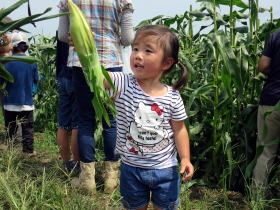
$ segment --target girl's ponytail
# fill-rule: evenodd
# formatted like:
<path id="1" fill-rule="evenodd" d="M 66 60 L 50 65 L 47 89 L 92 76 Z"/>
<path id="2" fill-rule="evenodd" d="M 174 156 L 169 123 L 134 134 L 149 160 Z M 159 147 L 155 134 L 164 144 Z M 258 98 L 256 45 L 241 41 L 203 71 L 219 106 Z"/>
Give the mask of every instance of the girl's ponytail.
<path id="1" fill-rule="evenodd" d="M 177 90 L 184 86 L 187 82 L 188 78 L 188 71 L 186 67 L 180 62 L 177 62 L 177 63 L 181 69 L 182 71 L 182 76 L 180 78 L 173 86 L 174 89 Z"/>

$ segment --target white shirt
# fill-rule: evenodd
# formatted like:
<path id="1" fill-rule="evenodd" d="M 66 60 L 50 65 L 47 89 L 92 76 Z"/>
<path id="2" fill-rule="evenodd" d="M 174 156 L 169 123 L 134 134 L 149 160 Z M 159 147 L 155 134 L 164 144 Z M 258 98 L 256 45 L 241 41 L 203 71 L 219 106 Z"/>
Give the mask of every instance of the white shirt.
<path id="1" fill-rule="evenodd" d="M 30 106 L 31 105 L 4 105 L 4 110 L 9 111 L 19 112 L 24 111 L 31 111 L 35 109 L 34 105 Z"/>

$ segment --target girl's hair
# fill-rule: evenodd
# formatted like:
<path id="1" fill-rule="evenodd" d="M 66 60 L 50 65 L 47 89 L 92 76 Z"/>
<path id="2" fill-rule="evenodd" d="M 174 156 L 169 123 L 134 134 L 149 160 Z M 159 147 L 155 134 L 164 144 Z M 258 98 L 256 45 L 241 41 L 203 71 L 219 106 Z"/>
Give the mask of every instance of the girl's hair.
<path id="1" fill-rule="evenodd" d="M 173 58 L 174 62 L 169 69 L 164 72 L 165 74 L 170 72 L 176 63 L 177 64 L 178 64 L 182 71 L 182 75 L 178 81 L 173 85 L 173 88 L 177 90 L 186 84 L 188 79 L 188 73 L 187 69 L 183 64 L 179 62 L 178 58 L 179 54 L 179 41 L 177 35 L 173 32 L 167 27 L 162 25 L 148 25 L 142 27 L 138 29 L 135 35 L 134 41 L 132 45 L 133 45 L 136 39 L 141 38 L 148 36 L 156 36 L 160 47 L 162 48 L 164 54 L 163 58 L 163 62 L 169 58 Z"/>
<path id="2" fill-rule="evenodd" d="M 26 52 L 28 48 L 28 45 L 24 42 L 20 42 L 20 43 L 13 47 L 13 53 L 17 53 Z"/>

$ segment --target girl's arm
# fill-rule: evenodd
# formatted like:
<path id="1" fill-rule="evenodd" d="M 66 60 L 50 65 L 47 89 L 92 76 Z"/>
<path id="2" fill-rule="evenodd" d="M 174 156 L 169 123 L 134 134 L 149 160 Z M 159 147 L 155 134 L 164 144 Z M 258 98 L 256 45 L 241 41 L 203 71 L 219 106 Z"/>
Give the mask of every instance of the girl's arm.
<path id="1" fill-rule="evenodd" d="M 105 89 L 110 89 L 111 87 L 109 83 L 105 77 L 104 78 L 104 85 Z M 112 80 L 112 73 L 110 72 L 108 72 L 109 75 Z"/>
<path id="2" fill-rule="evenodd" d="M 171 120 L 171 125 L 174 133 L 174 137 L 177 149 L 178 152 L 181 160 L 181 164 L 180 173 L 182 174 L 186 173 L 186 174 L 182 179 L 182 181 L 186 181 L 192 178 L 194 172 L 194 168 L 190 161 L 190 149 L 189 138 L 188 133 L 183 120 L 179 121 L 177 121 Z"/>
<path id="3" fill-rule="evenodd" d="M 105 89 L 111 89 L 111 87 L 109 83 L 104 76 L 104 85 Z M 115 91 L 117 92 L 112 93 L 111 98 L 112 100 L 116 100 L 115 99 L 120 93 L 120 91 Z M 112 80 L 112 73 L 110 72 L 108 72 L 109 75 Z"/>

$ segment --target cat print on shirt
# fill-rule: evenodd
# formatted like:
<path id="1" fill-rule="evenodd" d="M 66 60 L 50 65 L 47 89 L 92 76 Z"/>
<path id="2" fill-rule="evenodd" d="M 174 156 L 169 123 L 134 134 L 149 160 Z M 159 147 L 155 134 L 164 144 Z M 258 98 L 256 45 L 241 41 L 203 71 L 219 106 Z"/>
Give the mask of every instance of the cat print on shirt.
<path id="1" fill-rule="evenodd" d="M 142 102 L 140 102 L 138 108 L 134 114 L 135 122 L 131 122 L 129 129 L 129 133 L 126 136 L 126 148 L 128 151 L 137 155 L 142 155 L 145 153 L 151 153 L 160 151 L 165 148 L 169 144 L 166 133 L 163 126 L 164 116 L 164 108 L 155 103 L 152 105 L 146 105 Z"/>

